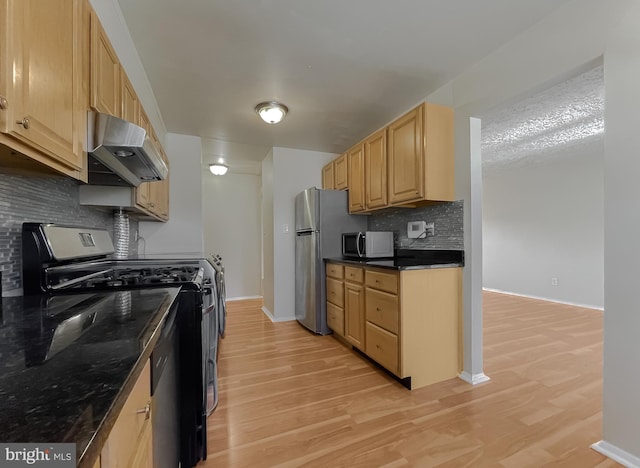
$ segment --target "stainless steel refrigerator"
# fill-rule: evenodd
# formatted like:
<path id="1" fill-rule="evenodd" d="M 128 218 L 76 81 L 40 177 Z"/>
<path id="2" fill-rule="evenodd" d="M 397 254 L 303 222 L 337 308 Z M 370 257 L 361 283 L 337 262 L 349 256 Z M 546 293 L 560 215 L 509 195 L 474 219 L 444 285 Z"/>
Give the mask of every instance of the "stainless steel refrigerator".
<path id="1" fill-rule="evenodd" d="M 342 232 L 366 231 L 367 225 L 366 215 L 349 215 L 348 210 L 348 195 L 347 191 L 323 190 L 312 187 L 298 194 L 295 199 L 295 228 L 296 232 L 295 245 L 295 315 L 297 320 L 308 329 L 318 334 L 327 334 L 331 332 L 326 323 L 326 295 L 324 263 L 323 259 L 341 257 L 342 253 Z"/>

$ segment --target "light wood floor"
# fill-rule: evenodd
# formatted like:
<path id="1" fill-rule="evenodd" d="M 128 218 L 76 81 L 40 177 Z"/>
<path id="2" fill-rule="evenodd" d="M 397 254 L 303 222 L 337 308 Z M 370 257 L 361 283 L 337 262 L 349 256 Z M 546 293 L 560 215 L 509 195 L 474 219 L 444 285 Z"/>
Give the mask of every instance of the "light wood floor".
<path id="1" fill-rule="evenodd" d="M 313 336 L 295 322 L 271 323 L 256 306 L 240 307 L 230 304 L 227 333 L 220 351 L 219 366 L 221 394 L 219 406 L 208 421 L 208 459 L 201 467 L 294 467 L 298 466 L 343 467 L 526 467 L 557 466 L 576 468 L 619 466 L 588 447 L 601 438 L 602 336 L 602 312 L 492 293 L 484 293 L 485 372 L 492 381 L 474 387 L 455 379 L 411 392 L 331 337 Z"/>

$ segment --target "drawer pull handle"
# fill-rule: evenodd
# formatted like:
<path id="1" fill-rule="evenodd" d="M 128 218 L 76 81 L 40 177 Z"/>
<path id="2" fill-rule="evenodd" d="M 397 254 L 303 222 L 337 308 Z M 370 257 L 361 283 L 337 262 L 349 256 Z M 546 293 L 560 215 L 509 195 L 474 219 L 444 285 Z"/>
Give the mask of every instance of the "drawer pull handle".
<path id="1" fill-rule="evenodd" d="M 26 117 L 21 120 L 17 120 L 16 123 L 22 126 L 23 126 L 24 129 L 29 129 L 30 127 L 30 120 Z"/>
<path id="2" fill-rule="evenodd" d="M 376 311 L 380 311 L 381 309 L 378 307 L 376 307 Z"/>
<path id="3" fill-rule="evenodd" d="M 379 349 L 381 349 L 381 346 L 377 344 L 376 343 L 376 348 Z"/>
<path id="4" fill-rule="evenodd" d="M 150 417 L 150 410 L 151 412 L 150 402 L 148 402 L 145 406 L 145 407 L 136 411 L 136 414 L 144 414 L 145 416 L 145 420 L 148 420 Z"/>

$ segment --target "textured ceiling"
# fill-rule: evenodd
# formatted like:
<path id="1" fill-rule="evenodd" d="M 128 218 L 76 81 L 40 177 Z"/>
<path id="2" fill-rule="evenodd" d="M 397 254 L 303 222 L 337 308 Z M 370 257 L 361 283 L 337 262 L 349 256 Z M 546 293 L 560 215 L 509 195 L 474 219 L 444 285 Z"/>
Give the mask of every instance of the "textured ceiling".
<path id="1" fill-rule="evenodd" d="M 168 131 L 224 141 L 266 147 L 278 146 L 339 153 L 416 104 L 431 92 L 568 1 L 564 0 L 386 0 L 118 0 L 125 19 L 150 81 Z M 289 106 L 290 113 L 280 125 L 270 126 L 260 121 L 253 109 L 257 103 L 274 98 Z M 224 155 L 231 159 L 248 157 L 244 153 Z M 248 153 L 260 158 L 261 150 Z"/>
<path id="2" fill-rule="evenodd" d="M 553 157 L 561 157 L 563 149 L 579 150 L 582 146 L 602 145 L 604 133 L 604 78 L 603 67 L 599 66 L 527 98 L 513 105 L 496 110 L 482 116 L 482 151 L 483 169 L 488 172 L 505 166 L 537 164 Z"/>

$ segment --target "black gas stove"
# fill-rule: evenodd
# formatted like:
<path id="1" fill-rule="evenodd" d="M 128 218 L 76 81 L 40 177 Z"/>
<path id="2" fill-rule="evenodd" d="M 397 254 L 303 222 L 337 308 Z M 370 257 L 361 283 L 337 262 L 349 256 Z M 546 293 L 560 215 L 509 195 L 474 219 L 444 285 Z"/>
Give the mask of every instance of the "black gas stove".
<path id="1" fill-rule="evenodd" d="M 218 285 L 222 277 L 214 261 L 201 258 L 147 259 L 113 259 L 114 248 L 109 233 L 102 229 L 39 223 L 24 223 L 22 232 L 23 252 L 23 289 L 25 296 L 42 296 L 50 298 L 63 296 L 113 292 L 114 306 L 126 312 L 130 306 L 125 300 L 128 296 L 127 291 L 180 287 L 179 304 L 175 319 L 177 356 L 179 356 L 177 388 L 175 394 L 179 396 L 176 413 L 179 418 L 179 459 L 170 456 L 172 466 L 193 466 L 200 460 L 206 459 L 206 417 L 217 406 L 217 345 L 223 330 L 220 326 L 225 320 L 218 317 L 222 313 Z M 154 454 L 157 447 L 161 458 L 166 459 L 167 442 L 154 442 Z M 90 312 L 77 310 L 81 317 L 92 317 Z M 152 368 L 152 393 L 156 378 Z M 154 354 L 162 352 L 155 347 L 151 357 L 154 362 Z M 50 349 L 44 351 L 53 355 Z"/>

